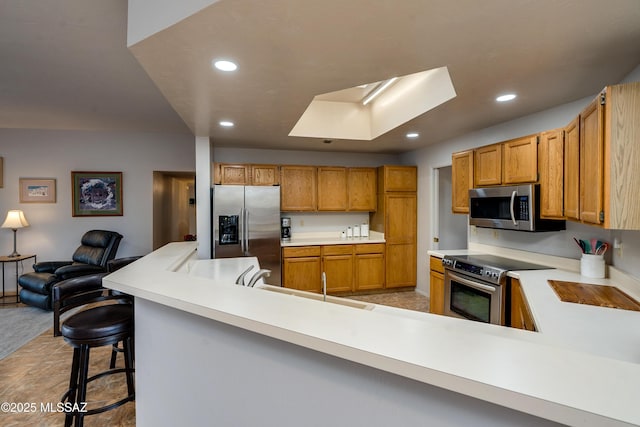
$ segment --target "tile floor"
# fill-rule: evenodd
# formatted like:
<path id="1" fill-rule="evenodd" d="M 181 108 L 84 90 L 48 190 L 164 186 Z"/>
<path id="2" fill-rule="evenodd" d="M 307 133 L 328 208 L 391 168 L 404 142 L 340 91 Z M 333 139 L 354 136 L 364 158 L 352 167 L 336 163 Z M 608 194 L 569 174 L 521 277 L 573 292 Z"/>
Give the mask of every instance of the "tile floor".
<path id="1" fill-rule="evenodd" d="M 64 415 L 60 413 L 42 411 L 49 404 L 55 407 L 61 396 L 67 388 L 72 356 L 72 348 L 60 337 L 53 337 L 52 329 L 47 331 L 4 359 L 0 361 L 0 394 L 2 402 L 35 403 L 37 409 L 33 412 L 13 413 L 0 412 L 0 425 L 4 427 L 33 426 L 53 426 L 64 425 Z M 107 400 L 112 402 L 126 395 L 126 388 L 124 374 L 115 374 L 91 382 L 87 392 L 89 408 L 104 405 Z M 413 291 L 354 296 L 349 298 L 380 304 L 420 311 L 428 311 L 429 298 Z M 90 416 L 85 419 L 85 426 L 135 426 L 135 404 L 130 402 L 116 409 L 100 414 Z M 110 347 L 91 349 L 91 363 L 89 376 L 108 368 L 110 353 Z M 118 357 L 118 367 L 122 367 L 123 361 L 121 353 Z M 101 400 L 97 400 L 91 396 L 99 396 Z"/>

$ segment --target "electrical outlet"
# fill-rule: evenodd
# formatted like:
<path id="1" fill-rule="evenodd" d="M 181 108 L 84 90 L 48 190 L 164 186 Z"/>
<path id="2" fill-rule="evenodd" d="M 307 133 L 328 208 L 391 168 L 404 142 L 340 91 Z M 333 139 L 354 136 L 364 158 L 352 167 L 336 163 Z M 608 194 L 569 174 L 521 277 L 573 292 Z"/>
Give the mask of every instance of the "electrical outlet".
<path id="1" fill-rule="evenodd" d="M 471 234 L 473 235 L 477 235 L 477 227 L 475 226 L 470 226 Z"/>
<path id="2" fill-rule="evenodd" d="M 497 239 L 499 238 L 499 235 L 498 230 L 493 230 L 492 234 L 494 239 L 498 240 Z"/>
<path id="3" fill-rule="evenodd" d="M 300 227 L 303 227 L 304 225 L 304 220 L 300 220 Z"/>

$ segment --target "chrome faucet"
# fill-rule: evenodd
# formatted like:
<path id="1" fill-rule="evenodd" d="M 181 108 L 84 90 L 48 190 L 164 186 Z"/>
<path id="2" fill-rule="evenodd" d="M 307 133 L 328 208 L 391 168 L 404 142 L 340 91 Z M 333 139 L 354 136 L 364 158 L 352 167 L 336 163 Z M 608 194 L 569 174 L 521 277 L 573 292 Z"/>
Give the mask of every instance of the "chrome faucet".
<path id="1" fill-rule="evenodd" d="M 255 267 L 252 265 L 250 265 L 247 269 L 238 276 L 235 282 L 235 284 L 244 286 L 244 278 L 247 273 Z"/>
<path id="2" fill-rule="evenodd" d="M 270 277 L 271 271 L 272 270 L 264 269 L 260 269 L 259 271 L 252 276 L 249 282 L 246 286 L 250 287 L 254 287 L 255 283 L 260 279 L 264 277 Z"/>

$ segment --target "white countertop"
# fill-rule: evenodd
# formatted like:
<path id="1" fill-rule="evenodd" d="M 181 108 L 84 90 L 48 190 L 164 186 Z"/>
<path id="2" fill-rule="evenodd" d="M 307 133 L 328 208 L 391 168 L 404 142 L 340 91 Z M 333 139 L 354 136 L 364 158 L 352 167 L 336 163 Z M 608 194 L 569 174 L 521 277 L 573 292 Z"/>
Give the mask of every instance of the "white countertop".
<path id="1" fill-rule="evenodd" d="M 423 313 L 410 313 L 405 310 L 377 307 L 370 311 L 234 285 L 232 281 L 219 281 L 188 275 L 188 259 L 194 255 L 195 243 L 186 242 L 170 244 L 105 277 L 105 286 L 148 300 L 281 340 L 524 412 L 572 425 L 640 425 L 640 412 L 636 408 L 640 398 L 640 365 L 615 358 L 604 357 L 572 349 L 544 333 L 535 333 Z M 629 320 L 627 332 L 639 322 Z M 539 324 L 544 331 L 552 326 L 543 322 Z M 523 283 L 530 281 L 522 275 Z"/>
<path id="2" fill-rule="evenodd" d="M 298 233 L 294 233 L 289 241 L 281 241 L 281 247 L 296 246 L 334 245 L 341 244 L 356 244 L 379 243 L 385 243 L 384 233 L 373 231 L 369 231 L 369 237 L 341 238 L 340 233 L 338 232 L 320 232 Z"/>

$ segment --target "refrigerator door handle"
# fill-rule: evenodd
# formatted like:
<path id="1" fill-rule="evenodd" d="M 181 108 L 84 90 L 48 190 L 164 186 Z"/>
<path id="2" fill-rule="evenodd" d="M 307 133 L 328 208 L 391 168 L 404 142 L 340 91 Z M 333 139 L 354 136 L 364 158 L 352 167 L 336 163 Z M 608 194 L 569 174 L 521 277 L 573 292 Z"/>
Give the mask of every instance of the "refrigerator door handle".
<path id="1" fill-rule="evenodd" d="M 245 217 L 244 221 L 245 225 L 245 255 L 249 255 L 249 210 L 245 208 Z"/>
<path id="2" fill-rule="evenodd" d="M 244 241 L 245 228 L 244 213 L 245 209 L 241 207 L 240 214 L 240 218 L 239 225 L 240 229 L 238 235 L 239 233 L 240 245 L 242 254 L 244 255 L 245 251 L 245 239 Z"/>

